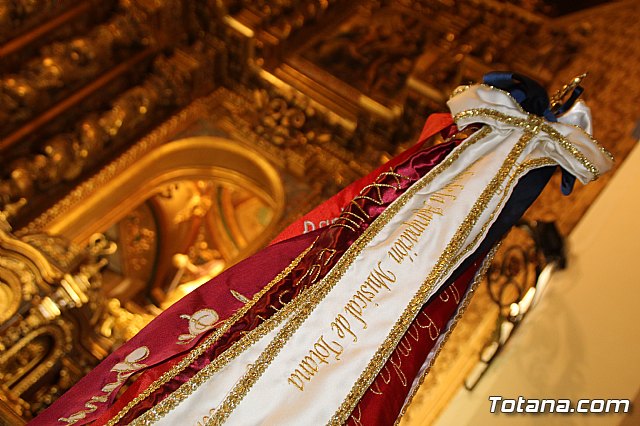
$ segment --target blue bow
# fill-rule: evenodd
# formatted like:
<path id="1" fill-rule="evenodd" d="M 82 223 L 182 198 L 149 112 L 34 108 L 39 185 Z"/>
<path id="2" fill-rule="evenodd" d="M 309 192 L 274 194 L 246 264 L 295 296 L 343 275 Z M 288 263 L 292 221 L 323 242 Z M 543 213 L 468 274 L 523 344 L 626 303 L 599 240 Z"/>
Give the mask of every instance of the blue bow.
<path id="1" fill-rule="evenodd" d="M 545 89 L 538 83 L 534 80 L 521 74 L 501 71 L 489 72 L 482 77 L 484 83 L 509 92 L 514 99 L 518 102 L 525 111 L 543 117 L 547 120 L 553 122 L 557 122 L 557 117 L 567 111 L 575 102 L 582 93 L 584 88 L 577 86 L 572 93 L 567 101 L 552 111 L 549 104 L 549 98 Z M 564 195 L 569 195 L 573 188 L 576 178 L 564 169 L 562 169 L 562 177 L 561 190 Z"/>

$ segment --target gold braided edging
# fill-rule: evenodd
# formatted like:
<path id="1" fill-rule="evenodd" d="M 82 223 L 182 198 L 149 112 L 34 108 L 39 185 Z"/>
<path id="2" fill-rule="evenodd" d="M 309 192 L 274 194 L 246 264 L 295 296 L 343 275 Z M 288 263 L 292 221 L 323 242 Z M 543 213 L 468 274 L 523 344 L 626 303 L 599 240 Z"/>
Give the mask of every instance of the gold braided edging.
<path id="1" fill-rule="evenodd" d="M 496 91 L 501 93 L 512 100 L 514 107 L 520 112 L 530 117 L 532 121 L 542 120 L 542 118 L 525 111 L 522 107 L 510 93 L 501 89 L 487 84 L 481 83 L 482 84 L 460 86 L 454 90 L 449 98 L 450 99 L 472 88 L 478 86 L 490 90 Z M 591 142 L 611 161 L 615 161 L 614 156 L 593 137 L 593 136 L 577 125 L 565 123 L 560 123 L 565 126 L 569 126 L 578 130 L 586 135 Z M 557 133 L 555 129 L 552 130 Z M 562 135 L 559 136 L 564 138 Z"/>
<path id="2" fill-rule="evenodd" d="M 285 278 L 300 262 L 311 249 L 315 245 L 315 241 L 300 254 L 282 271 L 262 289 L 254 295 L 252 299 L 236 312 L 227 320 L 222 323 L 221 327 L 214 332 L 195 348 L 178 364 L 166 372 L 155 381 L 147 388 L 126 405 L 126 406 L 105 424 L 108 426 L 113 426 L 127 414 L 133 407 L 146 398 L 186 368 L 201 355 L 226 332 L 235 323 L 268 291 L 278 282 Z"/>
<path id="3" fill-rule="evenodd" d="M 293 302 L 299 307 L 296 314 L 278 334 L 262 353 L 252 367 L 234 388 L 209 420 L 208 424 L 218 425 L 224 422 L 279 352 L 291 335 L 296 331 L 317 305 L 328 293 L 344 274 L 355 258 L 362 250 L 366 246 L 417 191 L 423 188 L 437 176 L 445 170 L 470 146 L 490 133 L 491 129 L 485 126 L 465 141 L 427 175 L 417 182 L 387 208 L 356 241 L 345 253 L 326 278 L 314 287 L 313 291 Z"/>
<path id="4" fill-rule="evenodd" d="M 437 347 L 434 355 L 419 378 L 417 383 L 410 393 L 394 425 L 398 425 L 402 418 L 405 414 L 413 399 L 426 378 L 441 350 L 466 310 L 471 300 L 472 294 L 477 288 L 480 283 L 485 276 L 486 272 L 502 242 L 500 240 L 487 255 L 480 269 L 476 275 L 469 291 L 469 295 L 465 297 L 454 320 L 439 346 Z M 539 158 L 525 162 L 519 166 L 520 172 L 516 172 L 515 176 L 529 171 L 534 169 L 557 164 L 551 158 Z"/>
<path id="5" fill-rule="evenodd" d="M 131 424 L 140 425 L 156 421 L 172 410 L 199 386 L 223 366 L 233 359 L 246 347 L 258 340 L 274 328 L 302 305 L 314 299 L 318 289 L 326 285 L 329 280 L 329 276 L 338 276 L 338 279 L 343 275 L 352 260 L 373 237 L 400 207 L 418 190 L 420 185 L 424 186 L 444 170 L 469 146 L 490 133 L 491 129 L 485 126 L 464 142 L 428 174 L 422 178 L 422 183 L 417 182 L 387 208 L 356 241 L 343 255 L 336 265 L 324 279 L 285 306 L 265 322 L 245 336 L 242 341 L 238 342 L 214 360 L 197 374 L 192 380 L 196 380 L 195 386 L 186 383 L 159 404 L 149 410 L 139 417 Z"/>
<path id="6" fill-rule="evenodd" d="M 454 266 L 461 261 L 459 254 L 461 247 L 482 214 L 486 209 L 489 202 L 500 189 L 504 181 L 509 177 L 509 173 L 531 138 L 532 132 L 525 130 L 525 132 L 509 153 L 503 164 L 476 201 L 467 217 L 464 219 L 430 273 L 393 327 L 391 331 L 353 386 L 349 393 L 330 421 L 330 425 L 339 425 L 345 422 L 356 405 L 408 328 L 416 314 L 428 299 L 436 283 L 445 276 L 450 273 Z"/>
<path id="7" fill-rule="evenodd" d="M 476 108 L 462 111 L 454 116 L 454 121 L 467 118 L 480 117 L 488 118 L 510 125 L 520 127 L 535 134 L 539 132 L 544 132 L 555 142 L 576 159 L 593 175 L 593 180 L 597 180 L 600 175 L 598 168 L 581 153 L 571 142 L 555 129 L 551 126 L 547 124 L 539 117 L 529 114 L 529 118 L 524 118 L 514 117 L 492 109 L 486 108 Z"/>
<path id="8" fill-rule="evenodd" d="M 405 414 L 407 410 L 431 369 L 442 348 L 449 338 L 460 321 L 472 299 L 473 295 L 484 278 L 496 254 L 502 243 L 502 240 L 492 248 L 486 256 L 480 268 L 475 274 L 474 279 L 461 304 L 458 309 L 454 318 L 436 348 L 433 356 L 427 364 L 424 370 L 420 375 L 417 382 L 413 387 L 408 396 L 393 426 L 398 425 Z"/>
<path id="9" fill-rule="evenodd" d="M 254 368 L 250 371 L 234 389 L 220 407 L 220 408 L 215 414 L 214 418 L 211 419 L 210 423 L 217 424 L 220 422 L 224 421 L 235 407 L 242 399 L 250 387 L 255 383 L 262 373 L 266 367 L 276 355 L 277 351 L 274 352 L 273 341 L 265 352 L 268 353 L 263 353 L 259 361 L 260 365 L 258 369 L 263 371 L 256 371 L 255 365 L 254 363 Z M 257 334 L 264 335 L 265 330 L 268 328 L 273 329 L 276 323 L 280 323 L 286 316 L 295 310 L 300 308 L 297 306 L 302 306 L 303 310 L 299 314 L 305 316 L 305 312 L 307 311 L 306 316 L 310 313 L 309 307 L 303 306 L 305 303 L 309 304 L 311 300 L 311 296 L 319 296 L 320 301 L 328 291 L 327 289 L 323 289 L 320 287 L 326 287 L 326 283 L 328 282 L 330 277 L 333 272 L 332 271 L 325 282 L 319 283 L 313 290 L 315 291 L 309 291 L 302 295 L 295 301 L 284 308 L 278 313 L 280 315 L 274 315 L 272 323 L 274 325 L 271 327 L 263 327 L 260 329 L 256 329 Z M 519 141 L 519 143 L 515 146 L 519 149 L 518 155 L 521 153 L 527 141 L 526 139 L 530 139 L 533 134 L 540 130 L 538 124 L 540 123 L 535 123 L 527 122 L 529 123 L 524 123 L 525 120 L 521 119 L 523 122 L 520 127 L 524 127 L 525 131 L 525 135 L 523 135 L 523 140 Z M 149 411 L 154 411 L 153 416 L 155 419 L 159 418 L 156 416 L 162 417 L 165 413 L 169 411 L 170 409 L 170 407 L 164 407 L 169 409 L 169 410 L 166 410 L 161 407 L 153 407 L 155 408 Z M 278 336 L 276 340 L 281 340 L 282 338 L 286 338 L 290 337 L 291 332 L 285 334 L 289 334 L 289 336 L 284 336 L 282 330 Z M 480 215 L 484 209 L 481 209 L 476 216 L 472 221 L 472 226 L 476 223 Z M 466 247 L 463 253 L 466 253 L 470 248 L 478 240 L 479 236 L 475 238 L 473 243 Z M 539 161 L 539 168 L 543 165 L 553 164 L 546 160 L 540 159 L 543 161 Z M 361 240 L 356 242 L 361 244 L 363 243 L 366 244 L 366 235 L 363 235 Z M 393 203 L 404 204 L 401 200 L 402 198 L 406 199 L 408 197 L 401 197 Z M 505 174 L 501 177 L 503 181 L 508 175 L 508 171 L 511 168 L 506 168 L 508 169 Z M 483 232 L 488 227 L 489 221 L 483 225 Z M 333 276 L 337 275 L 341 276 L 343 272 L 337 271 Z M 392 210 L 393 204 L 384 213 L 390 212 Z M 344 255 L 343 258 L 335 268 L 338 268 L 344 259 Z M 254 334 L 254 339 L 249 340 L 256 340 L 260 337 Z M 295 317 L 289 322 L 298 322 Z M 453 259 L 453 253 L 448 256 L 450 260 Z M 373 223 L 375 224 L 378 220 L 382 219 L 382 215 Z M 231 355 L 227 361 L 231 359 L 237 355 Z M 213 375 L 213 372 L 208 372 L 211 374 L 204 374 L 207 376 Z M 196 388 L 200 385 L 195 384 L 191 387 Z M 468 224 L 463 222 L 463 226 L 468 226 Z M 459 241 L 458 246 L 461 245 L 463 241 Z M 483 130 L 488 130 L 488 128 L 484 126 Z M 485 210 L 488 201 L 484 204 Z M 489 217 L 493 218 L 495 212 Z M 477 210 L 476 207 L 478 206 L 474 206 L 474 210 L 471 211 Z M 464 222 L 468 222 L 469 217 Z M 483 195 L 488 195 L 487 193 L 483 193 Z M 585 161 L 589 161 L 583 157 Z M 504 165 L 502 170 L 500 171 L 504 171 Z M 180 400 L 184 399 L 184 395 Z M 469 231 L 465 233 L 468 235 Z M 177 404 L 170 404 L 175 406 Z M 140 418 L 141 421 L 145 419 Z M 496 188 L 492 191 L 495 192 Z M 173 398 L 176 403 L 178 402 Z M 503 199 L 506 197 L 503 195 Z M 457 236 L 460 237 L 457 234 L 454 238 Z M 226 364 L 226 362 L 220 364 Z M 379 226 L 380 228 L 383 224 Z M 278 347 L 278 352 L 280 349 Z M 173 394 L 170 398 L 174 396 Z M 344 254 L 347 256 L 347 253 Z M 578 154 L 582 154 L 578 152 Z M 493 196 L 493 192 L 491 195 Z M 377 229 L 375 232 L 377 233 Z M 368 235 L 371 233 L 367 233 Z M 372 236 L 368 239 L 372 238 Z M 357 250 L 358 252 L 361 250 Z M 164 402 L 168 400 L 162 401 Z M 384 215 L 387 216 L 391 215 Z M 511 152 L 510 157 L 512 153 Z M 450 247 L 447 248 L 450 249 Z M 212 364 L 209 365 L 212 366 Z M 219 417 L 222 416 L 222 418 Z"/>

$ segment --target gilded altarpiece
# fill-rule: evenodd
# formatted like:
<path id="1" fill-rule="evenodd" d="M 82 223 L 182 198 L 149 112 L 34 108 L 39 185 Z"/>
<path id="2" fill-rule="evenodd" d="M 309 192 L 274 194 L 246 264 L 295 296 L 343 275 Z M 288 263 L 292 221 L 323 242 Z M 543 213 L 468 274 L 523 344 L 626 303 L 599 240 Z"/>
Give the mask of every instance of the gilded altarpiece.
<path id="1" fill-rule="evenodd" d="M 580 22 L 559 27 L 547 15 L 554 2 L 532 2 L 404 0 L 394 1 L 300 0 L 226 0 L 194 2 L 179 0 L 38 1 L 16 0 L 0 7 L 0 238 L 0 418 L 8 423 L 28 420 L 53 401 L 109 353 L 184 294 L 265 245 L 291 221 L 414 142 L 428 113 L 443 110 L 449 91 L 460 83 L 478 80 L 487 70 L 507 68 L 539 77 L 547 86 L 557 88 L 559 72 L 569 68 L 591 34 Z M 464 378 L 463 372 L 493 329 L 498 310 L 479 293 L 460 332 L 470 344 L 444 353 L 436 387 L 443 391 Z"/>

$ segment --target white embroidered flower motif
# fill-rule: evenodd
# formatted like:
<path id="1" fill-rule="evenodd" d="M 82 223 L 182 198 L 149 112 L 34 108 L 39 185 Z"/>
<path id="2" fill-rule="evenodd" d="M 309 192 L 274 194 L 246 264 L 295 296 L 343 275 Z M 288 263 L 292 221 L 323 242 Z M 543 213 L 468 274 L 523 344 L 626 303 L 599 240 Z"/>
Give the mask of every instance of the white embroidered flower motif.
<path id="1" fill-rule="evenodd" d="M 205 308 L 197 311 L 191 315 L 184 314 L 179 317 L 189 321 L 188 326 L 188 334 L 181 334 L 178 338 L 178 344 L 186 344 L 190 342 L 199 335 L 215 327 L 219 319 L 219 316 L 215 310 L 209 308 Z"/>
<path id="2" fill-rule="evenodd" d="M 116 389 L 119 385 L 128 379 L 132 374 L 147 366 L 144 364 L 139 363 L 148 357 L 149 351 L 146 346 L 142 346 L 133 351 L 126 357 L 124 361 L 116 364 L 111 370 L 113 372 L 117 372 L 117 380 L 104 386 L 102 389 L 103 392 L 109 393 Z"/>
<path id="3" fill-rule="evenodd" d="M 135 349 L 126 356 L 124 360 L 114 365 L 110 371 L 117 373 L 116 380 L 103 386 L 101 390 L 102 394 L 92 396 L 85 404 L 86 409 L 75 413 L 67 417 L 61 417 L 58 420 L 68 425 L 72 425 L 98 409 L 97 403 L 103 403 L 107 401 L 110 394 L 119 388 L 131 375 L 148 365 L 140 363 L 149 356 L 149 350 L 146 346 L 142 346 Z"/>

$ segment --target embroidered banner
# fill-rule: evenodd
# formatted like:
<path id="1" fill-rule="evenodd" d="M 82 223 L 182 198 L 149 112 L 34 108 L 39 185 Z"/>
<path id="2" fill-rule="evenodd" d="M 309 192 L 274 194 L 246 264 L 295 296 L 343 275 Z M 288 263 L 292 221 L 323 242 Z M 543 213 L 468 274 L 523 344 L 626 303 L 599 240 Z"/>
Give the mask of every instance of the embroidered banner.
<path id="1" fill-rule="evenodd" d="M 323 227 L 329 226 L 337 221 L 344 207 L 381 173 L 403 162 L 420 149 L 428 139 L 450 126 L 453 122 L 451 115 L 447 113 L 437 113 L 429 116 L 422 131 L 419 139 L 416 144 L 373 171 L 366 176 L 354 182 L 290 225 L 273 240 L 272 244 L 302 234 L 310 232 Z"/>
<path id="2" fill-rule="evenodd" d="M 585 183 L 611 167 L 611 160 L 589 135 L 577 127 L 544 121 L 523 111 L 507 93 L 487 86 L 479 85 L 463 88 L 449 103 L 459 126 L 482 121 L 486 126 L 455 149 L 448 158 L 391 205 L 354 244 L 325 278 L 282 309 L 271 319 L 246 337 L 240 356 L 217 359 L 207 369 L 219 369 L 182 403 L 164 413 L 163 423 L 208 421 L 216 425 L 228 420 L 230 424 L 343 423 L 422 305 L 455 268 L 477 247 L 519 178 L 531 169 L 552 164 L 560 164 Z M 332 225 L 340 226 L 342 216 Z"/>

